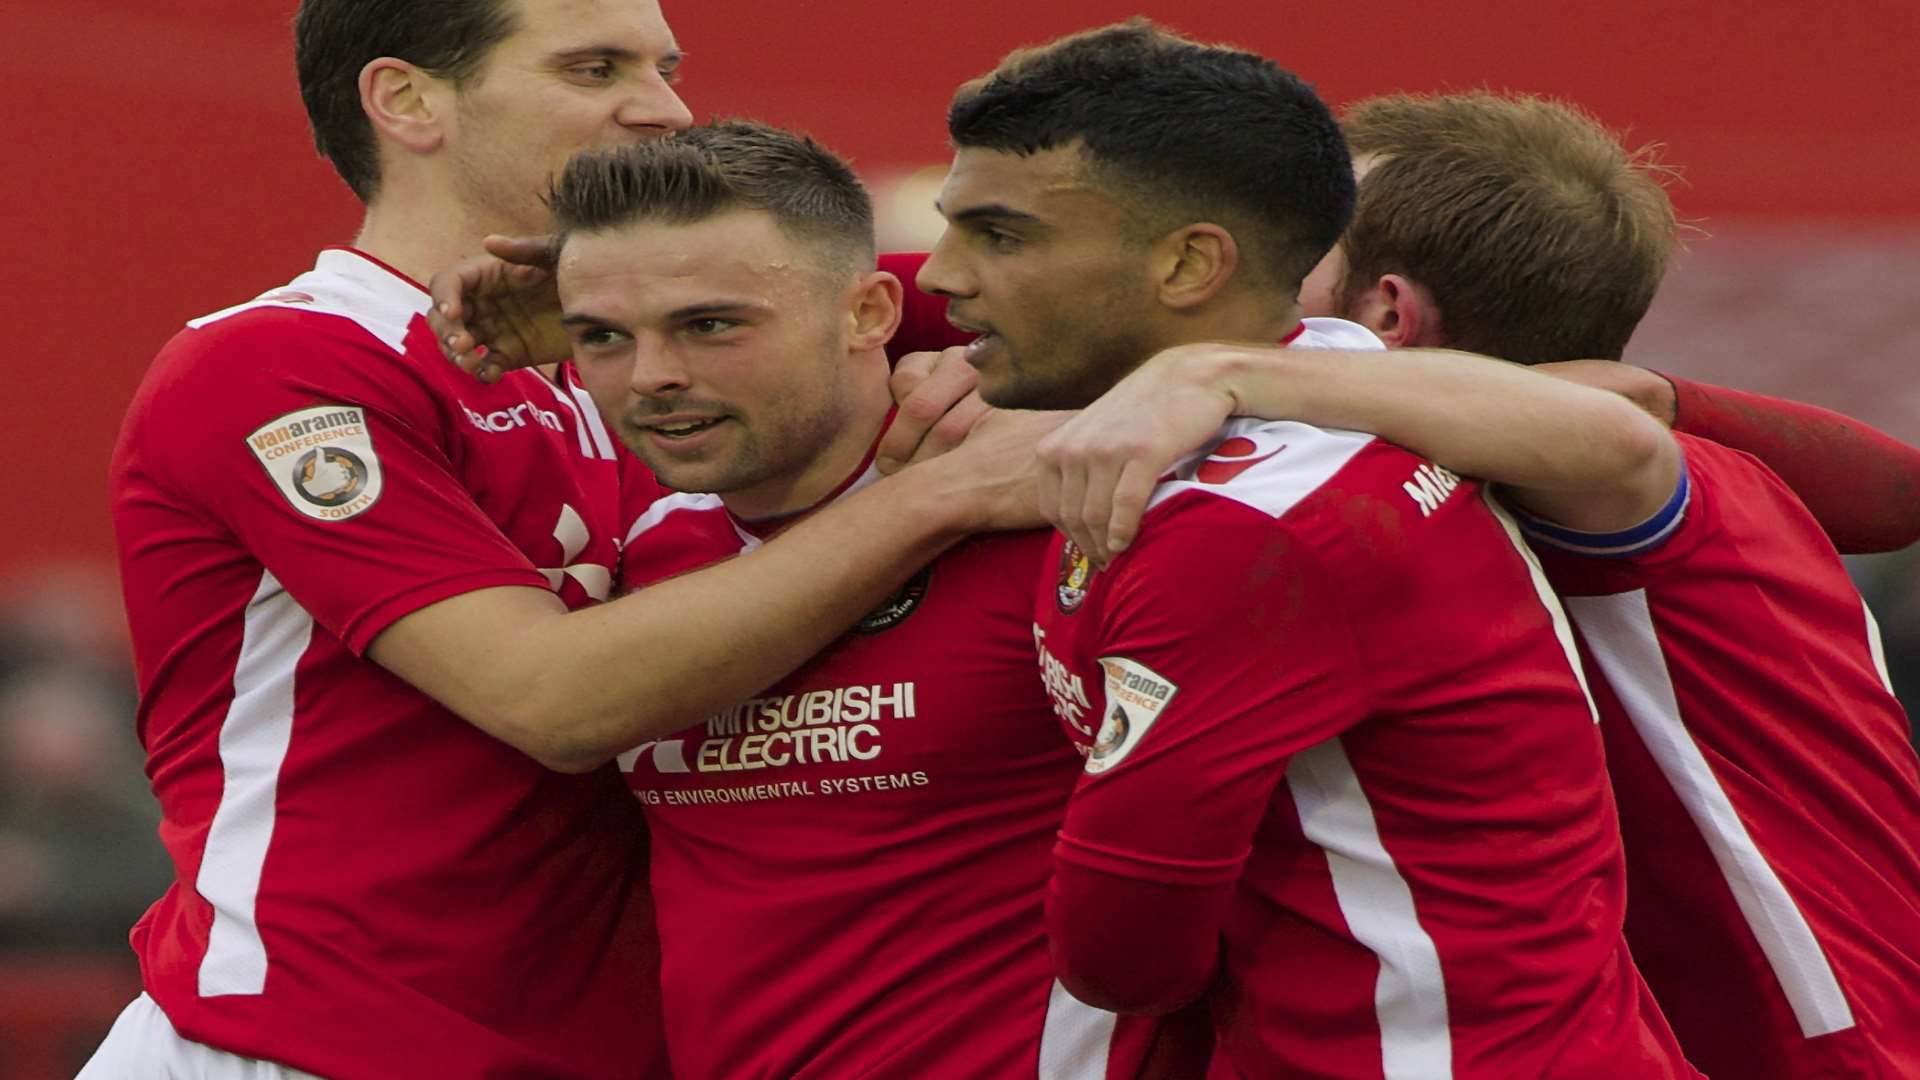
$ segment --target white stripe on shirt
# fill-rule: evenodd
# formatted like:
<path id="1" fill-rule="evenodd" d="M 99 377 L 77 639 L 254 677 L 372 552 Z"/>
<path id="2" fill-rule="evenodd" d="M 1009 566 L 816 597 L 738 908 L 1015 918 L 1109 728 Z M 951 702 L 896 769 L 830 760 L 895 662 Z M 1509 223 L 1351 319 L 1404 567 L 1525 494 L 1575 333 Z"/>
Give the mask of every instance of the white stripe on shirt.
<path id="1" fill-rule="evenodd" d="M 1038 1080 L 1106 1080 L 1111 1043 L 1117 1022 L 1116 1014 L 1080 1002 L 1056 979 L 1052 986 L 1043 1027 L 1039 1057 Z"/>
<path id="2" fill-rule="evenodd" d="M 233 677 L 234 695 L 219 731 L 218 744 L 224 787 L 207 835 L 195 887 L 214 910 L 207 949 L 198 969 L 198 989 L 202 996 L 263 993 L 269 960 L 255 916 L 262 871 L 276 822 L 278 780 L 291 740 L 295 703 L 295 670 L 311 639 L 313 618 L 265 571 L 245 612 L 242 639 Z"/>
<path id="3" fill-rule="evenodd" d="M 1855 1021 L 1836 976 L 1808 922 L 1741 820 L 1729 797 L 1685 725 L 1644 589 L 1607 596 L 1570 597 L 1565 600 L 1593 655 L 1640 736 L 1700 832 L 1781 987 L 1804 1035 L 1811 1038 L 1854 1027 Z"/>
<path id="4" fill-rule="evenodd" d="M 1377 956 L 1380 966 L 1375 989 L 1375 1013 L 1380 1032 L 1383 1074 L 1386 1080 L 1440 1080 L 1451 1076 L 1451 1044 L 1445 983 L 1436 946 L 1420 922 L 1410 888 L 1381 841 L 1371 805 L 1337 736 L 1293 756 L 1286 775 L 1306 838 L 1324 849 L 1338 906 L 1354 938 Z"/>

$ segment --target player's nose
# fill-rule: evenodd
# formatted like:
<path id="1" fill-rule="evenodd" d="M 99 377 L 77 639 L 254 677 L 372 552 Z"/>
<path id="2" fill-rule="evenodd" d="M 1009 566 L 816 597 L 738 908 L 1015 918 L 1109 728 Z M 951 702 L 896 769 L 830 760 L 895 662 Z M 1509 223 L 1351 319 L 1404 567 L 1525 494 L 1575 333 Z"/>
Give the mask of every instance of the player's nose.
<path id="1" fill-rule="evenodd" d="M 656 136 L 684 130 L 692 125 L 692 114 L 670 83 L 657 72 L 651 72 L 631 83 L 614 114 L 614 121 L 629 131 Z"/>
<path id="2" fill-rule="evenodd" d="M 948 228 L 943 234 L 916 274 L 916 285 L 922 291 L 930 294 L 951 297 L 972 296 L 977 289 L 961 258 L 957 254 L 954 230 Z"/>
<path id="3" fill-rule="evenodd" d="M 645 397 L 654 397 L 685 391 L 690 385 L 690 377 L 686 367 L 672 349 L 659 342 L 636 341 L 634 362 L 630 377 L 630 388 L 633 393 Z"/>

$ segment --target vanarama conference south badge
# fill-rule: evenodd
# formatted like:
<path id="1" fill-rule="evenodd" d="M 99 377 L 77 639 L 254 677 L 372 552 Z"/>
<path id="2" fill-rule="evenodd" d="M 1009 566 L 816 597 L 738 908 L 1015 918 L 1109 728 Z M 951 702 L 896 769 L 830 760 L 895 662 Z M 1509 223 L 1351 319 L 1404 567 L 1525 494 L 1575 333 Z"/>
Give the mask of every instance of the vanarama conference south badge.
<path id="1" fill-rule="evenodd" d="M 248 447 L 293 509 L 311 518 L 324 521 L 343 521 L 369 509 L 382 493 L 383 476 L 363 410 L 355 406 L 321 405 L 280 416 L 247 435 Z"/>

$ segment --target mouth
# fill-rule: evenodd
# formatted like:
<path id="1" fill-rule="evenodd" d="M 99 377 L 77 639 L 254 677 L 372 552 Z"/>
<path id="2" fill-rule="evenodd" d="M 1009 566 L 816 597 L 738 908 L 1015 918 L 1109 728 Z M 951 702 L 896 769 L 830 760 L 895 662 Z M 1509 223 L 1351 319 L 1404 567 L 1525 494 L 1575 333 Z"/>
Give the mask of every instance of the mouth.
<path id="1" fill-rule="evenodd" d="M 704 419 L 647 423 L 640 425 L 651 433 L 672 439 L 689 438 L 711 428 L 724 420 L 724 416 Z"/>
<path id="2" fill-rule="evenodd" d="M 681 414 L 633 419 L 629 421 L 631 428 L 662 444 L 692 443 L 731 418 L 724 415 L 698 415 Z"/>
<path id="3" fill-rule="evenodd" d="M 969 363 L 998 344 L 1000 339 L 996 331 L 983 325 L 969 322 L 949 312 L 946 320 L 958 330 L 976 335 L 975 339 L 965 346 L 965 356 Z"/>

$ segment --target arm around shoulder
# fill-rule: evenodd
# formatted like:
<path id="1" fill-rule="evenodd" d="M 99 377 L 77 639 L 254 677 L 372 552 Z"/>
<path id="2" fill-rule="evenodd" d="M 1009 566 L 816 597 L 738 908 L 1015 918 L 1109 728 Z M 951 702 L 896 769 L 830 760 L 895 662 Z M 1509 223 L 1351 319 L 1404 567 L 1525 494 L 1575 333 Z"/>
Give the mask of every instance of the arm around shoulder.
<path id="1" fill-rule="evenodd" d="M 367 655 L 462 717 L 558 771 L 587 771 L 640 743 L 666 737 L 767 687 L 824 648 L 940 552 L 974 529 L 1024 526 L 1039 516 L 1029 509 L 1024 519 L 981 493 L 994 479 L 968 474 L 969 457 L 957 453 L 878 482 L 803 520 L 751 554 L 653 585 L 609 603 L 568 613 L 553 595 L 527 588 L 481 589 L 434 603 L 395 621 L 373 640 Z"/>

